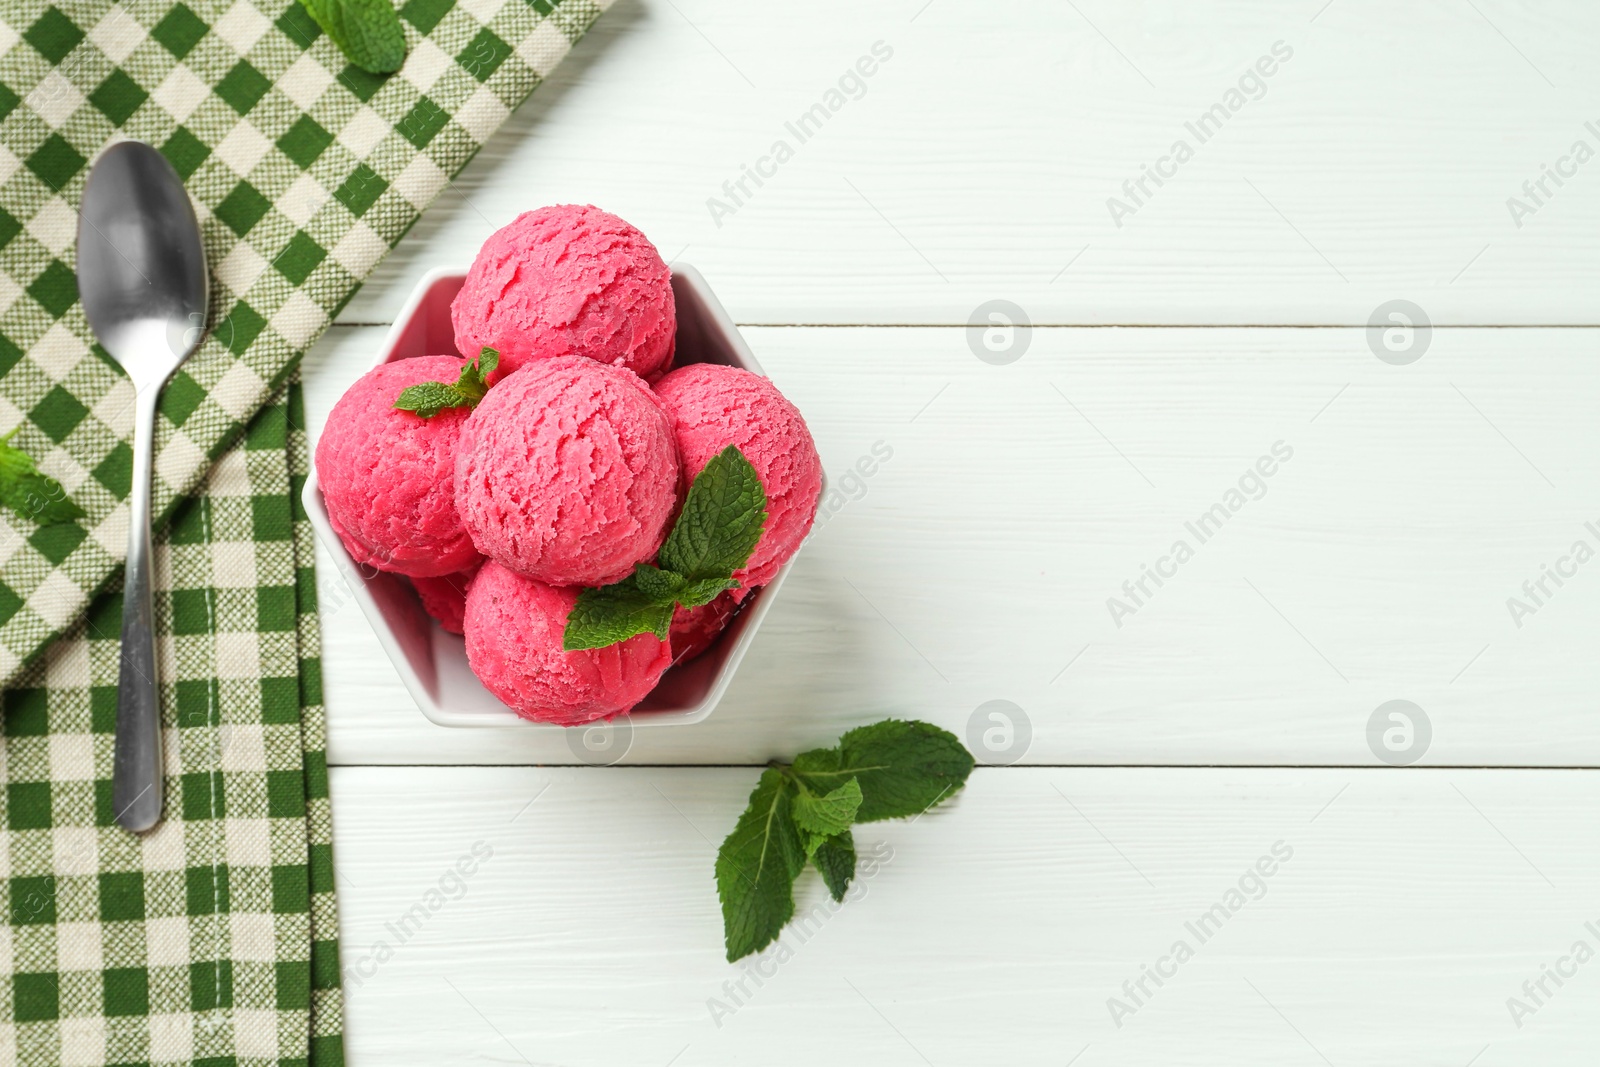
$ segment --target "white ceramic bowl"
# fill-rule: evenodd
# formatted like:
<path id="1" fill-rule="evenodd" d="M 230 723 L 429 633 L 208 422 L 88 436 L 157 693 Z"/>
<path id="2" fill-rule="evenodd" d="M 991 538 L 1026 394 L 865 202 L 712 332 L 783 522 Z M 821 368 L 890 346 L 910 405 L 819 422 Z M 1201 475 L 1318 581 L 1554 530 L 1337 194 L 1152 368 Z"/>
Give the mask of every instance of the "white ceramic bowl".
<path id="1" fill-rule="evenodd" d="M 422 713 L 437 725 L 453 727 L 491 727 L 518 724 L 535 728 L 560 729 L 520 718 L 482 686 L 468 666 L 462 638 L 445 632 L 423 609 L 413 589 L 403 578 L 356 565 L 332 530 L 314 469 L 304 488 L 303 501 L 315 531 L 341 569 L 355 597 Z M 794 562 L 790 560 L 770 583 L 749 595 L 743 608 L 707 653 L 670 670 L 631 715 L 632 726 L 683 725 L 705 720 L 719 702 Z M 760 374 L 762 369 L 697 269 L 680 262 L 672 269 L 678 328 L 674 366 L 703 362 L 737 366 Z M 435 270 L 422 278 L 388 334 L 374 365 L 415 356 L 456 353 L 449 310 L 466 276 L 463 271 Z"/>

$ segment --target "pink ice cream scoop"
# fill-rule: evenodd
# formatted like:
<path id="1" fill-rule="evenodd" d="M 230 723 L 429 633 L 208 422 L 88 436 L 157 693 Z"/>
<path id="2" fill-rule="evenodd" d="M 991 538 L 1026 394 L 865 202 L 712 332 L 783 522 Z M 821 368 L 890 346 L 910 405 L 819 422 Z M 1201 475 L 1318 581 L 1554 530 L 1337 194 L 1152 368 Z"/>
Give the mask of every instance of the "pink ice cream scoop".
<path id="1" fill-rule="evenodd" d="M 740 609 L 739 601 L 735 599 L 735 591 L 729 590 L 707 603 L 693 608 L 686 608 L 680 605 L 675 608 L 669 635 L 673 665 L 682 664 L 699 656 L 709 649 Z"/>
<path id="2" fill-rule="evenodd" d="M 767 496 L 767 520 L 762 536 L 745 567 L 733 575 L 742 585 L 732 593 L 741 601 L 751 588 L 767 584 L 795 552 L 812 525 L 822 485 L 822 466 L 814 442 L 801 414 L 768 379 L 737 367 L 694 363 L 666 374 L 653 388 L 674 427 L 686 481 L 695 477 L 711 458 L 731 444 L 737 446 L 757 472 Z"/>
<path id="3" fill-rule="evenodd" d="M 579 594 L 579 589 L 555 587 L 521 576 L 490 560 L 478 573 L 466 597 L 465 646 L 470 666 L 487 689 L 524 718 L 571 727 L 628 711 L 648 694 L 671 663 L 669 644 L 646 632 L 605 648 L 567 652 L 562 649 L 566 619 Z"/>
<path id="4" fill-rule="evenodd" d="M 429 420 L 392 406 L 406 387 L 430 380 L 455 382 L 463 361 L 451 356 L 426 356 L 395 361 L 375 368 L 354 383 L 333 407 L 315 452 L 318 477 L 331 524 L 356 563 L 415 577 L 447 575 L 467 568 L 479 556 L 456 510 L 452 481 L 457 443 L 468 414 L 465 409 L 446 409 Z"/>
<path id="5" fill-rule="evenodd" d="M 435 577 L 414 577 L 410 579 L 427 614 L 436 620 L 445 631 L 454 634 L 462 634 L 467 590 L 478 568 L 476 563 L 467 570 L 453 574 Z"/>
<path id="6" fill-rule="evenodd" d="M 457 454 L 454 479 L 456 504 L 479 551 L 511 569 L 549 584 L 599 586 L 618 581 L 658 551 L 677 503 L 679 461 L 669 421 L 646 385 L 631 371 L 568 355 L 533 362 L 494 385 L 466 422 Z"/>
<path id="7" fill-rule="evenodd" d="M 676 335 L 675 307 L 669 270 L 652 243 L 632 224 L 592 206 L 558 205 L 524 213 L 491 236 L 481 248 L 451 309 L 458 350 L 472 358 L 486 345 L 499 351 L 501 375 L 512 373 L 532 360 L 574 354 L 628 369 L 651 381 L 670 367 Z"/>

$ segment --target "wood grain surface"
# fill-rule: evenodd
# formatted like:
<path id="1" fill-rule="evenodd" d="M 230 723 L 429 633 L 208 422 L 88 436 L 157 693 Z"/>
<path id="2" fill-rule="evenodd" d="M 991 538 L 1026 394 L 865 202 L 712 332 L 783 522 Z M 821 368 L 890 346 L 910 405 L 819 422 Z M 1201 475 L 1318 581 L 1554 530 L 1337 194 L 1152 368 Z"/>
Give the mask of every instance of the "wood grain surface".
<path id="1" fill-rule="evenodd" d="M 1577 941 L 1600 949 L 1599 876 L 1585 839 L 1600 795 L 1594 772 L 1166 769 L 980 769 L 955 802 L 918 820 L 858 827 L 858 848 L 879 859 L 854 898 L 833 909 L 814 874 L 797 883 L 798 920 L 778 947 L 739 966 L 724 962 L 712 870 L 715 845 L 732 825 L 756 776 L 755 769 L 627 768 L 347 768 L 334 773 L 351 1062 L 395 1065 L 461 1063 L 706 1065 L 763 1063 L 1044 1064 L 1101 1067 L 1163 1063 L 1508 1065 L 1588 1062 L 1600 1003 L 1600 962 L 1568 959 Z M 1534 1000 L 1522 988 L 1558 965 L 1568 976 Z"/>
<path id="2" fill-rule="evenodd" d="M 319 565 L 352 1064 L 817 1064 L 1426 1064 L 1450 1067 L 1589 1064 L 1600 995 L 1595 819 L 1600 761 L 1600 469 L 1597 446 L 1600 183 L 1600 7 L 1491 0 L 1242 2 L 734 3 L 727 0 L 620 0 L 389 257 L 305 362 L 313 434 L 426 270 L 467 264 L 486 235 L 545 203 L 594 202 L 638 224 L 669 258 L 699 266 L 773 378 L 807 415 L 836 491 L 721 707 L 702 725 L 622 733 L 603 757 L 556 730 L 442 730 L 421 718 L 330 561 Z M 962 735 L 983 763 L 958 801 L 913 823 L 873 824 L 860 840 L 880 861 L 836 912 L 809 875 L 798 886 L 805 922 L 755 966 L 724 963 L 711 862 L 762 765 L 887 715 L 927 718 Z"/>

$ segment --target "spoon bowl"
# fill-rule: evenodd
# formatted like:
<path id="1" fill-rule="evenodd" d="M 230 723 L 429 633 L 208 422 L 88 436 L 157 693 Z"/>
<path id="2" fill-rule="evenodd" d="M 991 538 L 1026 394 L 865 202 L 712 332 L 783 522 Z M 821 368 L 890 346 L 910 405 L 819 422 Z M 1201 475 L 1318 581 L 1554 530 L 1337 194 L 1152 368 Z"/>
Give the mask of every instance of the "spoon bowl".
<path id="1" fill-rule="evenodd" d="M 129 544 L 126 564 L 113 779 L 113 804 L 118 822 L 133 833 L 151 829 L 159 822 L 162 808 L 162 765 L 159 690 L 155 652 L 150 560 L 151 486 L 155 417 L 161 388 L 203 338 L 209 295 L 208 274 L 199 228 L 187 193 L 172 166 L 152 146 L 132 141 L 109 146 L 95 161 L 82 196 L 77 237 L 77 280 L 84 312 L 101 345 L 127 373 L 135 388 L 133 476 L 129 500 Z"/>
<path id="2" fill-rule="evenodd" d="M 105 150 L 92 168 L 80 207 L 77 277 L 85 314 L 103 348 L 127 371 L 137 390 L 160 387 L 197 346 L 204 328 L 209 288 L 203 245 L 190 200 L 176 172 L 157 150 L 140 142 L 121 142 Z"/>

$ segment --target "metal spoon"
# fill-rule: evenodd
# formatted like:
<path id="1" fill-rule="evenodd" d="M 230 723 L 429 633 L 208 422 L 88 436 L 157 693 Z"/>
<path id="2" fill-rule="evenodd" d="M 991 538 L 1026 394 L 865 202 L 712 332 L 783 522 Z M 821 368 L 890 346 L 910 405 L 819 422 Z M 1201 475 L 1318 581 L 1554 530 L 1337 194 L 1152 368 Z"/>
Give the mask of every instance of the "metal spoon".
<path id="1" fill-rule="evenodd" d="M 117 821 L 130 832 L 148 831 L 160 821 L 163 800 L 160 708 L 153 619 L 151 567 L 151 485 L 155 418 L 160 390 L 202 338 L 208 303 L 208 275 L 197 219 L 180 178 L 156 149 L 140 142 L 121 142 L 106 149 L 93 165 L 82 197 L 77 235 L 77 281 L 85 315 L 104 349 L 124 368 L 136 388 L 135 426 L 113 777 L 113 803 Z"/>

